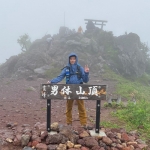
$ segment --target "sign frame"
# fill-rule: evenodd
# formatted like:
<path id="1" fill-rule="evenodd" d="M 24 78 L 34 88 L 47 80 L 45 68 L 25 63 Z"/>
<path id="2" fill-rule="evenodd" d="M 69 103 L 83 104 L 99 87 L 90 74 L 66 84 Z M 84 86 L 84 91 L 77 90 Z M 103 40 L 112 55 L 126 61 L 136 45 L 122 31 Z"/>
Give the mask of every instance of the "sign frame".
<path id="1" fill-rule="evenodd" d="M 100 118 L 101 100 L 106 100 L 106 91 L 107 85 L 99 85 L 93 84 L 95 85 L 85 84 L 41 84 L 40 89 L 40 98 L 43 99 L 47 99 L 47 131 L 50 132 L 51 132 L 51 126 L 50 128 L 51 122 L 51 101 L 52 99 L 69 100 L 73 99 L 72 100 L 76 99 L 81 100 L 96 100 L 96 122 L 95 133 L 99 133 L 100 125 Z M 54 90 L 55 88 L 55 92 Z M 66 89 L 66 93 L 65 91 Z"/>

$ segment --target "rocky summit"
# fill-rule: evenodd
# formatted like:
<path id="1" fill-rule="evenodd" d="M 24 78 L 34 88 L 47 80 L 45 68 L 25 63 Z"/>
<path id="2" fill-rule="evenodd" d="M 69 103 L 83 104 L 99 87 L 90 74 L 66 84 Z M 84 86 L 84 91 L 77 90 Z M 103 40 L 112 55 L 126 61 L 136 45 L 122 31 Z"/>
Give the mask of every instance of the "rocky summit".
<path id="1" fill-rule="evenodd" d="M 35 77 L 40 77 L 53 76 L 61 70 L 67 63 L 67 58 L 70 52 L 74 52 L 78 54 L 79 58 L 79 63 L 82 65 L 88 64 L 90 68 L 92 74 L 96 76 L 99 75 L 105 71 L 105 67 L 108 66 L 114 71 L 122 75 L 127 75 L 131 76 L 138 77 L 143 75 L 147 69 L 146 68 L 147 53 L 148 49 L 140 40 L 139 36 L 134 33 L 125 34 L 117 37 L 113 36 L 112 32 L 103 31 L 102 29 L 96 28 L 92 30 L 86 30 L 83 34 L 73 31 L 66 27 L 61 27 L 58 34 L 51 36 L 52 35 L 47 35 L 40 39 L 35 40 L 27 51 L 23 52 L 19 55 L 10 57 L 5 63 L 0 66 L 0 78 L 6 77 L 17 78 L 17 79 L 21 78 L 25 78 L 31 80 Z"/>

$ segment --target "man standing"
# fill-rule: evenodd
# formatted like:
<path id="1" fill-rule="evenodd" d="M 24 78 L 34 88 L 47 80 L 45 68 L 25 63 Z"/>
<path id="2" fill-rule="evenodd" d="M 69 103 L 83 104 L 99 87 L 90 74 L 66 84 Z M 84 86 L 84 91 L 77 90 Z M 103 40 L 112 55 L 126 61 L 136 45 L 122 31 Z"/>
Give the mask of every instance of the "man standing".
<path id="1" fill-rule="evenodd" d="M 68 65 L 62 69 L 62 71 L 59 76 L 47 82 L 50 83 L 57 83 L 61 81 L 66 77 L 66 84 L 83 84 L 83 82 L 86 83 L 89 81 L 89 70 L 88 65 L 85 65 L 85 68 L 84 68 L 78 64 L 78 58 L 76 54 L 75 53 L 71 53 L 69 56 Z M 79 117 L 81 125 L 84 127 L 86 127 L 87 123 L 87 117 L 86 110 L 84 104 L 84 100 L 77 100 L 78 109 L 79 113 Z M 67 100 L 66 107 L 66 122 L 68 125 L 72 125 L 72 113 L 73 101 L 75 100 Z"/>

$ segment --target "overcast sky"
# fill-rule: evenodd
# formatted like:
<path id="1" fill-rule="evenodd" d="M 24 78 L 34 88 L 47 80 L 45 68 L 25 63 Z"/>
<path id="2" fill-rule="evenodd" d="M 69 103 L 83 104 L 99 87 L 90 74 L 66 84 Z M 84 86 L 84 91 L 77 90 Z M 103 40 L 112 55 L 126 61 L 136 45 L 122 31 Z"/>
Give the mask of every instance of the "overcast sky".
<path id="1" fill-rule="evenodd" d="M 104 26 L 104 30 L 113 31 L 114 35 L 119 35 L 130 32 L 137 33 L 140 37 L 142 42 L 148 43 L 150 47 L 150 0 L 0 0 L 0 63 L 2 63 L 11 56 L 18 54 L 21 52 L 19 44 L 17 43 L 17 39 L 22 35 L 26 33 L 31 37 L 31 41 L 41 38 L 46 34 L 52 34 L 58 33 L 59 27 L 64 25 L 64 11 L 65 13 L 65 25 L 71 29 L 76 29 L 81 25 L 85 31 L 85 26 L 84 19 L 92 19 L 107 20 L 108 22 L 106 26 Z"/>

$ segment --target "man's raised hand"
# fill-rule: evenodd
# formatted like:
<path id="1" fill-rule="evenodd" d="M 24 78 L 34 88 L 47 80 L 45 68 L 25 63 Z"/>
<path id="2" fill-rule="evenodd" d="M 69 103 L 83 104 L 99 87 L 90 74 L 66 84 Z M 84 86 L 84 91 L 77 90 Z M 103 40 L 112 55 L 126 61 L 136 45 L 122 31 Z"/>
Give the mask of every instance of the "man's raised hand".
<path id="1" fill-rule="evenodd" d="M 87 74 L 89 71 L 89 69 L 88 65 L 85 65 L 84 70 Z"/>
<path id="2" fill-rule="evenodd" d="M 47 84 L 50 84 L 52 82 L 48 81 L 47 80 Z"/>

